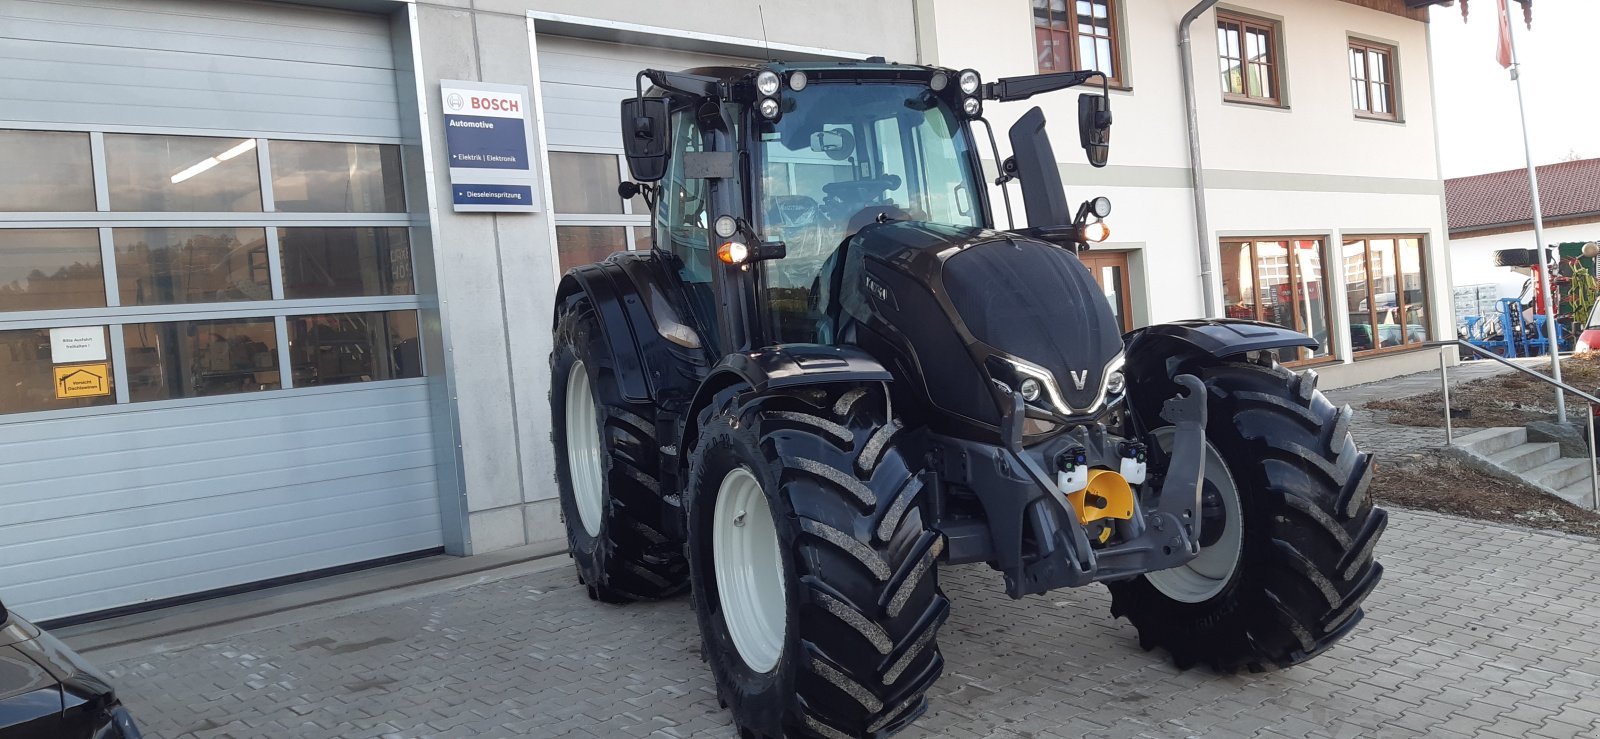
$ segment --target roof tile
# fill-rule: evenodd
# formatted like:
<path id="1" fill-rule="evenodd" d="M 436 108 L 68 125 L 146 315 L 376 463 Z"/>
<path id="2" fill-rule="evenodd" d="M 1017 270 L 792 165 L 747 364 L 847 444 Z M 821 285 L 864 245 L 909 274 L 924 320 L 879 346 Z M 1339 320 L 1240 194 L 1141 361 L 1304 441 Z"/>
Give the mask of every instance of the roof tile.
<path id="1" fill-rule="evenodd" d="M 1532 211 L 1525 168 L 1445 180 L 1449 231 L 1477 229 L 1532 221 Z M 1543 217 L 1548 220 L 1600 211 L 1600 158 L 1541 165 L 1537 169 Z"/>

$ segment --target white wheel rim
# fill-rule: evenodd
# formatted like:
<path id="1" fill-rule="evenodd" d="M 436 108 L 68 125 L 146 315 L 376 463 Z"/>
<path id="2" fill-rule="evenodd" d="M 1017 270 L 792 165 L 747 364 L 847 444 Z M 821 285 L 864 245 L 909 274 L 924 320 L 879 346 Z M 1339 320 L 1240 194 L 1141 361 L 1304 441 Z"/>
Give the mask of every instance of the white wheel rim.
<path id="1" fill-rule="evenodd" d="M 569 372 L 565 404 L 567 458 L 574 499 L 581 523 L 591 538 L 599 535 L 603 518 L 602 454 L 596 409 L 588 376 L 583 361 L 575 361 Z"/>
<path id="2" fill-rule="evenodd" d="M 735 646 L 746 665 L 756 673 L 766 673 L 775 668 L 783 649 L 787 615 L 785 577 L 773 518 L 759 482 L 747 468 L 739 467 L 727 473 L 719 487 L 712 522 L 713 563 L 721 612 Z"/>
<path id="3" fill-rule="evenodd" d="M 1145 574 L 1146 580 L 1160 592 L 1170 598 L 1185 603 L 1199 603 L 1211 599 L 1225 588 L 1237 568 L 1242 552 L 1242 520 L 1238 490 L 1221 456 L 1211 444 L 1206 442 L 1205 479 L 1215 487 L 1224 507 L 1224 529 L 1220 538 L 1211 545 L 1203 547 L 1195 559 L 1183 565 Z M 1157 440 L 1165 451 L 1170 452 L 1175 431 L 1168 427 L 1156 431 Z"/>

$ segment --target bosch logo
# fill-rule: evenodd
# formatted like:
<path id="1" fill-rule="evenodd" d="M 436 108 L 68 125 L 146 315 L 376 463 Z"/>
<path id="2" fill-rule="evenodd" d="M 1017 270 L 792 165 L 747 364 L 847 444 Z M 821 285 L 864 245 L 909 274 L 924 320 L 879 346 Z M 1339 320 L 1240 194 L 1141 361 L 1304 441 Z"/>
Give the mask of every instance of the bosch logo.
<path id="1" fill-rule="evenodd" d="M 520 101 L 512 99 L 472 97 L 470 103 L 473 110 L 481 110 L 503 112 L 520 112 Z"/>
<path id="2" fill-rule="evenodd" d="M 447 96 L 446 101 L 447 106 L 453 111 L 459 111 L 465 106 L 465 99 L 461 94 L 452 92 Z"/>

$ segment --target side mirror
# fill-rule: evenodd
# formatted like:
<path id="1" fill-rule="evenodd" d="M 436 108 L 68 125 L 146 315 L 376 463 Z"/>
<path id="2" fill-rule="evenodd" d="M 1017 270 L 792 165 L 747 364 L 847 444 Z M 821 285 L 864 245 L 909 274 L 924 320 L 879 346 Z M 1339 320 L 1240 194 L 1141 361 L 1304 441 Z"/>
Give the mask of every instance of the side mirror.
<path id="1" fill-rule="evenodd" d="M 1098 168 L 1106 166 L 1109 155 L 1110 130 L 1112 122 L 1109 100 L 1104 94 L 1080 94 L 1078 101 L 1078 111 L 1080 135 L 1080 141 L 1091 165 Z"/>
<path id="2" fill-rule="evenodd" d="M 624 148 L 632 178 L 640 182 L 658 182 L 664 176 L 669 156 L 670 128 L 670 112 L 667 100 L 661 97 L 637 97 L 621 101 L 621 127 Z"/>

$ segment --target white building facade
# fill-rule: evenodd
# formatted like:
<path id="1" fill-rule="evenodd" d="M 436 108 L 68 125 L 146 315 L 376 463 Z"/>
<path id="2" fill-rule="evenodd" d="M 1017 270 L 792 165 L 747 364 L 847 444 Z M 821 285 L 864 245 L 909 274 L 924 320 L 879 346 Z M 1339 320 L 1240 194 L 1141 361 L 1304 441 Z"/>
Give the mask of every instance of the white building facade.
<path id="1" fill-rule="evenodd" d="M 1205 314 L 1197 243 L 1210 251 L 1213 314 L 1274 320 L 1317 334 L 1324 348 L 1302 359 L 1334 382 L 1358 382 L 1429 365 L 1431 355 L 1407 351 L 1451 323 L 1425 28 L 1399 1 L 1269 0 L 1206 11 L 1194 22 L 1192 52 L 1205 187 L 1205 239 L 1198 238 L 1175 34 L 1187 4 L 1168 0 L 1044 3 L 1027 0 L 828 0 L 791 4 L 528 0 L 253 2 L 182 0 L 2 1 L 0 19 L 0 178 L 0 599 L 34 620 L 76 619 L 437 552 L 466 555 L 520 546 L 553 553 L 566 545 L 553 483 L 547 377 L 553 291 L 564 268 L 648 243 L 649 213 L 614 194 L 624 176 L 615 103 L 633 92 L 635 71 L 765 59 L 850 60 L 871 56 L 979 69 L 988 79 L 1079 64 L 1083 48 L 1116 64 L 1112 166 L 1094 171 L 1077 154 L 1071 95 L 1045 101 L 1070 197 L 1111 196 L 1113 239 L 1085 256 L 1130 327 Z M 523 98 L 528 180 L 452 184 L 448 116 L 478 89 Z M 456 210 L 486 192 L 531 206 L 524 213 Z M 992 105 L 999 137 L 1026 105 Z M 1090 13 L 1087 43 L 1075 36 L 1067 6 Z M 1375 70 L 1351 79 L 1353 49 Z"/>

